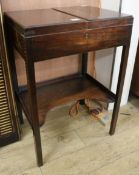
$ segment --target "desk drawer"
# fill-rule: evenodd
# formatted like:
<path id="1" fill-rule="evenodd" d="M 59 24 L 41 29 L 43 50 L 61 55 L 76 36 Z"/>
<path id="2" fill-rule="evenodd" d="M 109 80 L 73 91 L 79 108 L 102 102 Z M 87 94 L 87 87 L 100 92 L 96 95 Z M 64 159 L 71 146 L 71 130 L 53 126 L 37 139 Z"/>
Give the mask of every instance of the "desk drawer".
<path id="1" fill-rule="evenodd" d="M 107 48 L 117 46 L 126 44 L 130 37 L 131 33 L 131 26 L 121 26 L 117 27 L 103 28 L 92 30 L 88 30 L 88 50 L 95 50 Z"/>
<path id="2" fill-rule="evenodd" d="M 32 51 L 31 56 L 36 61 L 41 59 L 42 60 L 48 58 L 52 58 L 64 56 L 71 54 L 73 54 L 85 51 L 87 50 L 87 41 L 85 37 L 85 31 L 75 31 L 77 32 L 72 32 L 56 34 L 45 35 L 43 36 L 39 36 L 32 38 L 31 39 L 31 44 L 30 46 Z"/>

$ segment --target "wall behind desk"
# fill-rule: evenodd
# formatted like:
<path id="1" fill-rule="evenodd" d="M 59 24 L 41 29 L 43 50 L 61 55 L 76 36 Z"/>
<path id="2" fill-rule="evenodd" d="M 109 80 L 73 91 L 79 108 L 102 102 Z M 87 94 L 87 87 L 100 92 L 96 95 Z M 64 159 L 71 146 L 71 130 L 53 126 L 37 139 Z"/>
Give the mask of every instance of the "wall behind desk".
<path id="1" fill-rule="evenodd" d="M 98 7 L 100 4 L 100 0 L 53 0 L 55 1 L 51 0 L 1 0 L 2 2 L 3 10 L 6 11 L 24 10 L 31 9 L 41 9 L 57 7 L 71 6 L 82 5 L 92 5 Z"/>

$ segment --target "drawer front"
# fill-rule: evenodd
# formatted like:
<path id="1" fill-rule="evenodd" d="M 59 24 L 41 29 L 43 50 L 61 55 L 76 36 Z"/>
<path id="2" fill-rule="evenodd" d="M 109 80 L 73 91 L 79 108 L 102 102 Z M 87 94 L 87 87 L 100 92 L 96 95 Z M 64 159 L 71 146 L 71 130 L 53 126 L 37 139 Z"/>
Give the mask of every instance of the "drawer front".
<path id="1" fill-rule="evenodd" d="M 71 32 L 55 34 L 39 36 L 32 38 L 31 39 L 30 48 L 31 46 L 31 51 L 30 55 L 35 61 L 58 57 L 79 53 L 87 50 L 87 41 L 85 35 L 85 31 L 73 31 L 75 32 Z"/>
<path id="2" fill-rule="evenodd" d="M 130 26 L 120 26 L 118 27 L 103 28 L 92 30 L 88 30 L 88 50 L 96 50 L 103 49 L 111 47 L 113 47 L 126 44 L 129 40 L 130 39 L 131 31 L 132 27 Z"/>

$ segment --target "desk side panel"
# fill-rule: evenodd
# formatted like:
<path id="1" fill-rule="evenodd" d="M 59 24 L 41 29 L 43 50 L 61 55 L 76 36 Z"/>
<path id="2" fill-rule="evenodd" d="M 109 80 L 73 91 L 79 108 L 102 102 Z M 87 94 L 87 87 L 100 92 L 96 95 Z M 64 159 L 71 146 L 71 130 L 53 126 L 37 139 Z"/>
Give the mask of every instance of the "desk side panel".
<path id="1" fill-rule="evenodd" d="M 13 26 L 8 23 L 8 20 L 5 20 L 5 28 L 7 41 L 7 45 L 8 43 L 12 43 L 10 44 L 14 47 L 13 48 L 15 47 L 16 49 L 21 55 L 25 60 L 26 56 L 26 48 L 25 39 L 23 35 L 16 30 Z"/>

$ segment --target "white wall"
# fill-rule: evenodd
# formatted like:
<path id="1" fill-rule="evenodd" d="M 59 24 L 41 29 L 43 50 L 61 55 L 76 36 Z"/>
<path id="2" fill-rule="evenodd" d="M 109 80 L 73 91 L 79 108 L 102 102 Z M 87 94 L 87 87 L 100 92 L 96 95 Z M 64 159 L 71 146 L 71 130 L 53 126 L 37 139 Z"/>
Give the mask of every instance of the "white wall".
<path id="1" fill-rule="evenodd" d="M 114 48 L 109 48 L 111 49 L 107 49 L 95 52 L 97 53 L 96 56 L 97 57 L 96 62 L 96 76 L 97 74 L 96 79 L 98 80 L 102 83 L 107 87 L 110 88 L 111 86 L 111 76 L 113 64 L 114 52 Z M 102 8 L 116 11 L 119 11 L 119 8 L 120 0 L 101 0 L 101 6 Z"/>
<path id="2" fill-rule="evenodd" d="M 97 51 L 96 54 L 96 79 L 99 81 L 108 88 L 110 88 L 111 77 L 113 62 L 114 55 L 113 57 L 114 49 L 112 48 L 109 49 L 106 49 Z"/>
<path id="3" fill-rule="evenodd" d="M 134 17 L 133 33 L 132 34 L 131 45 L 129 54 L 128 63 L 124 88 L 123 92 L 121 105 L 125 105 L 127 103 L 129 94 L 130 87 L 132 76 L 133 70 L 135 59 L 137 47 L 139 36 L 139 0 L 123 0 L 122 7 L 122 12 L 125 13 L 133 15 Z M 118 47 L 116 55 L 116 59 L 114 71 L 113 77 L 112 90 L 115 91 L 116 91 L 117 77 L 118 79 L 119 66 L 121 55 L 121 49 L 119 48 Z"/>
<path id="4" fill-rule="evenodd" d="M 129 94 L 130 87 L 132 76 L 135 59 L 137 46 L 139 37 L 139 0 L 122 0 L 122 13 L 125 13 L 130 14 L 134 16 L 134 23 L 132 37 L 131 41 L 131 45 L 129 55 L 129 57 L 127 69 L 125 81 L 124 88 L 123 92 L 121 105 L 125 105 L 127 103 Z M 120 63 L 121 57 L 122 48 L 118 46 L 116 54 L 114 70 L 112 80 L 111 90 L 114 92 L 116 92 L 117 83 L 119 70 Z M 119 9 L 120 0 L 101 0 L 102 6 L 102 8 L 118 11 Z M 109 57 L 112 56 L 112 52 L 111 55 L 109 52 Z"/>
<path id="5" fill-rule="evenodd" d="M 101 0 L 101 4 L 102 8 L 108 9 L 112 10 L 119 11 L 119 8 L 120 0 Z"/>

